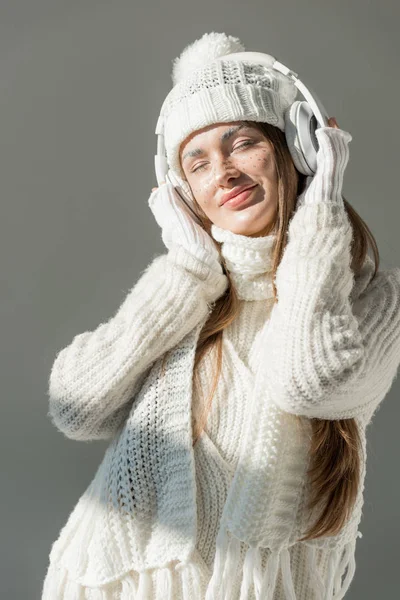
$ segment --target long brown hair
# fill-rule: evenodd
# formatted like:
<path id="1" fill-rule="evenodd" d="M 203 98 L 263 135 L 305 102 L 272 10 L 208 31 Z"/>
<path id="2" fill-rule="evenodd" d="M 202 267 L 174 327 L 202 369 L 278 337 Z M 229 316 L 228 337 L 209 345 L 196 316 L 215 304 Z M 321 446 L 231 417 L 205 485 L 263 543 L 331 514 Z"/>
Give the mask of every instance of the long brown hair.
<path id="1" fill-rule="evenodd" d="M 308 507 L 310 510 L 321 503 L 324 508 L 321 512 L 319 518 L 300 541 L 337 534 L 347 521 L 354 506 L 360 481 L 361 445 L 356 419 L 327 420 L 311 418 L 310 467 L 307 472 L 309 477 L 311 493 Z M 296 207 L 298 197 L 305 188 L 306 176 L 300 173 L 295 167 L 288 148 L 284 132 L 269 123 L 264 123 L 244 121 L 248 124 L 258 127 L 272 145 L 278 177 L 278 207 L 276 220 L 264 235 L 273 229 L 277 236 L 273 260 L 272 272 L 274 301 L 278 301 L 275 283 L 275 275 L 286 245 L 288 225 Z M 210 393 L 198 420 L 193 427 L 193 447 L 199 438 L 205 426 L 222 367 L 222 340 L 223 330 L 236 319 L 239 309 L 239 301 L 231 278 L 223 257 L 220 253 L 221 262 L 229 283 L 227 290 L 215 303 L 211 312 L 200 333 L 195 355 L 193 375 L 194 385 L 199 386 L 197 367 L 204 356 L 213 349 L 216 357 L 215 372 Z M 379 267 L 379 253 L 375 239 L 367 225 L 345 198 L 341 196 L 353 230 L 351 267 L 356 276 L 363 264 L 370 244 L 374 253 L 375 269 L 373 277 L 375 277 Z M 206 231 L 210 233 L 212 223 L 197 203 L 196 208 Z M 220 251 L 220 244 L 214 240 L 217 247 Z"/>

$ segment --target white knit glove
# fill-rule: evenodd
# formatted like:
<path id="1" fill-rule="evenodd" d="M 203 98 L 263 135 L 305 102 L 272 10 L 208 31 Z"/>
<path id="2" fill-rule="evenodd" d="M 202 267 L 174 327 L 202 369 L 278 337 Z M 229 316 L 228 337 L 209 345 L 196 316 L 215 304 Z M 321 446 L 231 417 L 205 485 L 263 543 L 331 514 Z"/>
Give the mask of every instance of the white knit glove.
<path id="1" fill-rule="evenodd" d="M 199 259 L 208 264 L 214 269 L 221 270 L 220 256 L 214 241 L 201 225 L 196 223 L 190 212 L 190 210 L 185 204 L 176 191 L 172 183 L 166 182 L 152 192 L 148 201 L 149 206 L 158 224 L 162 230 L 162 239 L 166 247 L 170 250 L 172 245 L 177 244 L 183 246 L 191 253 L 196 255 Z"/>
<path id="2" fill-rule="evenodd" d="M 318 128 L 315 133 L 319 146 L 317 153 L 317 168 L 314 176 L 307 177 L 304 191 L 299 198 L 298 207 L 304 204 L 310 205 L 322 202 L 338 203 L 343 206 L 342 197 L 342 192 L 345 169 L 349 161 L 349 144 L 352 139 L 352 135 L 347 131 L 337 128 L 327 126 Z"/>

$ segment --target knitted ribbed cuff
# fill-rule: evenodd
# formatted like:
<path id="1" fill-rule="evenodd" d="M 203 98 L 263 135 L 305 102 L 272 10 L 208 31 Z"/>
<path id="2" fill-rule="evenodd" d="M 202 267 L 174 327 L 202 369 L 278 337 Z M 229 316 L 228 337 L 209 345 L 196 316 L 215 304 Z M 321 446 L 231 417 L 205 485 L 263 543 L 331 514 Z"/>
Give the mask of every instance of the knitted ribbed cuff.
<path id="1" fill-rule="evenodd" d="M 319 145 L 317 153 L 317 167 L 316 172 L 309 185 L 304 192 L 301 204 L 313 204 L 321 202 L 333 202 L 342 203 L 342 192 L 344 173 L 349 160 L 349 143 L 352 139 L 352 135 L 348 132 L 338 128 L 326 127 L 322 127 L 316 130 L 316 135 Z"/>
<path id="2" fill-rule="evenodd" d="M 228 278 L 223 272 L 222 265 L 217 261 L 210 263 L 210 254 L 198 246 L 191 251 L 179 244 L 173 244 L 168 253 L 168 260 L 179 266 L 184 268 L 187 272 L 199 279 L 203 284 L 207 300 L 212 301 L 217 299 L 225 290 L 228 284 Z"/>

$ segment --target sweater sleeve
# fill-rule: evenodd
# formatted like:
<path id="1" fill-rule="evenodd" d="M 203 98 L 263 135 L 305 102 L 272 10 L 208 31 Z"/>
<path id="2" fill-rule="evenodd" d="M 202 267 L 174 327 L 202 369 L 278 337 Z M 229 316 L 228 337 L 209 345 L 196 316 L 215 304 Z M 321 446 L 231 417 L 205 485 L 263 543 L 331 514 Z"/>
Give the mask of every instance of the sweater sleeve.
<path id="1" fill-rule="evenodd" d="M 362 294 L 356 299 L 353 305 L 353 312 L 356 318 L 362 342 L 364 355 L 363 365 L 357 377 L 347 386 L 335 392 L 328 398 L 327 403 L 336 419 L 361 417 L 366 424 L 371 420 L 372 416 L 390 389 L 397 375 L 400 362 L 400 267 L 387 270 L 378 271 L 377 275 Z"/>
<path id="2" fill-rule="evenodd" d="M 228 281 L 219 262 L 209 263 L 200 247 L 197 252 L 189 252 L 182 245 L 174 244 L 168 253 L 158 256 L 150 263 L 115 314 L 106 322 L 100 324 L 96 329 L 76 335 L 68 346 L 59 351 L 52 366 L 48 387 L 49 403 L 48 415 L 55 427 L 71 439 L 85 441 L 111 438 L 128 415 L 136 393 L 153 363 L 182 340 L 197 324 L 206 319 L 214 303 L 227 287 Z"/>
<path id="3" fill-rule="evenodd" d="M 266 329 L 263 360 L 266 386 L 272 399 L 283 411 L 312 418 L 329 419 L 351 418 L 369 410 L 371 414 L 389 389 L 396 374 L 400 359 L 400 269 L 380 273 L 355 301 L 350 300 L 355 277 L 351 268 L 352 226 L 345 210 L 341 191 L 345 167 L 349 159 L 348 143 L 353 138 L 348 132 L 335 128 L 325 127 L 316 131 L 319 146 L 317 154 L 317 169 L 298 201 L 296 210 L 289 224 L 287 244 L 276 274 L 278 301 L 273 307 Z"/>

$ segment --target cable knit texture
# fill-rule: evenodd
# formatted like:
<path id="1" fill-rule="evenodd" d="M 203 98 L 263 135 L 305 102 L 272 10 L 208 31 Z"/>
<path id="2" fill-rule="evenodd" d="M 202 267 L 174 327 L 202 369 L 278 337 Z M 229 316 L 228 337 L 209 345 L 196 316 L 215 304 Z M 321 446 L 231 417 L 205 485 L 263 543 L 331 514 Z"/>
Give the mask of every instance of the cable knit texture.
<path id="1" fill-rule="evenodd" d="M 316 132 L 320 146 L 316 176 L 310 178 L 289 225 L 288 243 L 277 272 L 278 303 L 273 303 L 271 261 L 275 237 L 249 238 L 212 226 L 212 235 L 219 243 L 240 299 L 239 317 L 224 330 L 222 371 L 204 433 L 193 448 L 192 427 L 209 393 L 216 360 L 211 352 L 199 364 L 200 390 L 195 392 L 192 380 L 196 343 L 215 301 L 227 290 L 228 278 L 201 259 L 202 255 L 177 244 L 151 262 L 111 320 L 76 336 L 55 358 L 49 381 L 49 415 L 54 425 L 70 439 L 85 441 L 104 439 L 111 440 L 100 466 L 53 544 L 41 600 L 76 599 L 137 600 L 342 600 L 355 574 L 355 555 L 364 498 L 367 426 L 396 378 L 400 357 L 400 268 L 381 270 L 372 282 L 373 262 L 368 256 L 360 273 L 355 278 L 350 269 L 351 228 L 341 199 L 341 186 L 351 135 L 341 130 L 322 128 Z M 316 519 L 321 505 L 311 515 L 306 508 L 310 490 L 306 473 L 311 431 L 310 418 L 330 419 L 356 418 L 361 434 L 361 484 L 351 517 L 339 534 L 305 542 L 297 542 Z M 167 351 L 164 372 L 161 365 Z"/>

